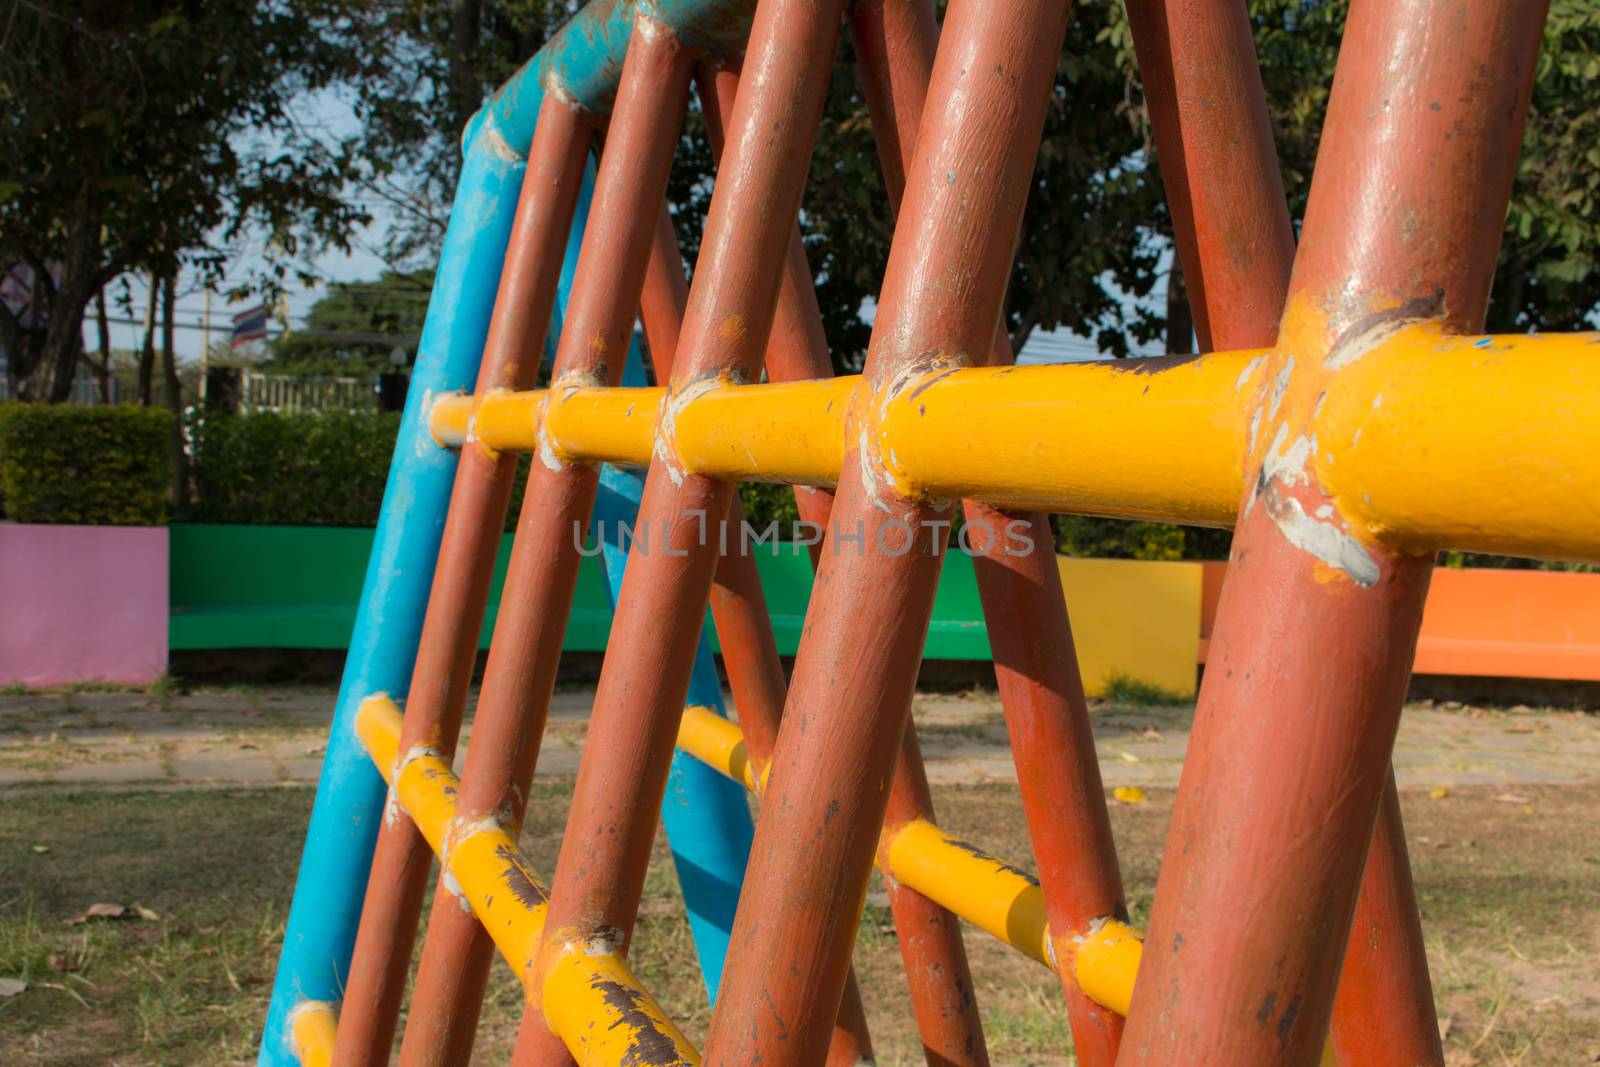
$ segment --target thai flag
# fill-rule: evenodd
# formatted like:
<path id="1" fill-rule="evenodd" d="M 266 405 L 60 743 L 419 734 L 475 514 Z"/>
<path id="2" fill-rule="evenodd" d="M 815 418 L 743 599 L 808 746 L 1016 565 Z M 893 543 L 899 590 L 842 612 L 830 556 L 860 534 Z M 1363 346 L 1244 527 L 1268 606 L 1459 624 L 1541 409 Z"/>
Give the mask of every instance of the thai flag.
<path id="1" fill-rule="evenodd" d="M 263 305 L 259 305 L 233 316 L 232 321 L 231 347 L 236 348 L 242 344 L 255 340 L 261 340 L 267 338 L 267 308 Z"/>

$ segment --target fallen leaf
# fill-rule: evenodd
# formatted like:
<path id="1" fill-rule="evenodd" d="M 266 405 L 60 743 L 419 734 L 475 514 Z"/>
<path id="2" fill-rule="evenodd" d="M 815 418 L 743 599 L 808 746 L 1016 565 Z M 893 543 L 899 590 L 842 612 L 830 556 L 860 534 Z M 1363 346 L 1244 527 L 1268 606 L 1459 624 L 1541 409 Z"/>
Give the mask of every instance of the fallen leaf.
<path id="1" fill-rule="evenodd" d="M 1138 804 L 1146 801 L 1147 797 L 1145 793 L 1141 788 L 1134 786 L 1120 786 L 1113 789 L 1113 796 L 1118 802 L 1126 804 Z"/>
<path id="2" fill-rule="evenodd" d="M 1453 1016 L 1444 1016 L 1438 1019 L 1438 1031 L 1441 1042 L 1445 1041 L 1448 1037 L 1453 1023 Z"/>
<path id="3" fill-rule="evenodd" d="M 1522 809 L 1525 814 L 1534 814 L 1535 810 L 1534 805 L 1528 804 L 1530 805 L 1525 805 Z"/>
<path id="4" fill-rule="evenodd" d="M 1133 754 L 1123 750 L 1119 750 L 1118 754 L 1120 758 L 1129 763 L 1137 763 L 1141 762 L 1140 758 Z"/>
<path id="5" fill-rule="evenodd" d="M 109 903 L 94 903 L 82 912 L 68 920 L 68 925 L 76 926 L 95 920 L 116 920 L 128 917 L 128 909 L 121 904 Z"/>
<path id="6" fill-rule="evenodd" d="M 1140 736 L 1145 739 L 1159 741 L 1164 739 L 1162 734 L 1154 728 L 1147 728 Z"/>
<path id="7" fill-rule="evenodd" d="M 45 854 L 51 851 L 49 846 L 36 844 L 32 846 L 32 852 L 36 854 Z"/>
<path id="8" fill-rule="evenodd" d="M 1495 801 L 1504 803 L 1525 805 L 1531 803 L 1531 798 L 1517 794 L 1511 793 L 1504 793 L 1494 797 Z"/>
<path id="9" fill-rule="evenodd" d="M 50 954 L 47 958 L 48 965 L 55 971 L 63 973 L 69 973 L 77 969 L 77 964 L 65 955 L 61 954 Z"/>
<path id="10" fill-rule="evenodd" d="M 131 910 L 141 919 L 145 921 L 158 921 L 160 917 L 156 912 L 140 904 L 135 903 Z"/>
<path id="11" fill-rule="evenodd" d="M 0 978 L 0 997 L 9 998 L 19 994 L 28 988 L 27 983 L 20 980 L 8 978 Z"/>
<path id="12" fill-rule="evenodd" d="M 1428 795 L 1433 799 L 1442 799 L 1450 796 L 1450 789 L 1442 785 L 1432 788 Z"/>

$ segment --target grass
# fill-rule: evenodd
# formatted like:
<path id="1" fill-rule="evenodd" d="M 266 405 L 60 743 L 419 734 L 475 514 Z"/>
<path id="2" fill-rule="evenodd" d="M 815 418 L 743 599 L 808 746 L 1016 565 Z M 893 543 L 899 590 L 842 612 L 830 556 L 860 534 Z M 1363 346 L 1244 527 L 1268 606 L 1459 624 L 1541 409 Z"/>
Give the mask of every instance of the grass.
<path id="1" fill-rule="evenodd" d="M 1100 697 L 1112 704 L 1136 706 L 1167 706 L 1189 704 L 1193 702 L 1193 694 L 1183 694 L 1124 675 L 1114 674 L 1108 678 Z"/>
<path id="2" fill-rule="evenodd" d="M 0 974 L 30 983 L 25 993 L 0 1002 L 0 1063 L 28 1067 L 113 1063 L 124 1066 L 252 1063 L 312 792 L 299 789 L 227 790 L 170 793 L 76 794 L 33 792 L 8 796 L 0 806 Z M 1464 788 L 1439 801 L 1408 791 L 1403 798 L 1440 1012 L 1447 1021 L 1450 1065 L 1589 1063 L 1600 1050 L 1600 839 L 1592 832 L 1600 785 L 1518 788 L 1534 810 L 1495 800 L 1496 790 Z M 1054 976 L 978 932 L 968 931 L 967 944 L 994 1063 L 1029 1065 L 1070 1064 L 1068 1031 Z M 668 853 L 658 840 L 635 939 L 634 968 L 691 1036 L 701 1041 L 709 1017 Z M 864 915 L 855 958 L 881 1065 L 921 1063 L 897 943 L 881 886 L 874 885 Z M 1014 789 L 997 786 L 942 788 L 937 798 L 942 824 L 1011 860 L 1030 855 Z M 1148 803 L 1112 807 L 1134 920 L 1146 918 L 1173 793 L 1153 788 Z M 477 1062 L 504 1063 L 514 1038 L 522 998 L 509 970 L 497 963 L 485 1006 Z M 523 844 L 538 870 L 549 873 L 559 841 L 570 785 L 536 785 Z M 144 905 L 160 919 L 67 926 L 65 920 L 97 901 Z"/>

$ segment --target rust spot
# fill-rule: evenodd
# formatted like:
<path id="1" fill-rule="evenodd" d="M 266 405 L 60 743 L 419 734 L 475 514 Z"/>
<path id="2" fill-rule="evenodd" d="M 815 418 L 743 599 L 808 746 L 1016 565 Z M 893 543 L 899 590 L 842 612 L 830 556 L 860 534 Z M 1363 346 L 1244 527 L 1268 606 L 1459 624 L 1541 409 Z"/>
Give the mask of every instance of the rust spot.
<path id="1" fill-rule="evenodd" d="M 926 378 L 916 386 L 907 397 L 908 401 L 915 399 L 935 383 L 951 375 L 959 368 L 952 367 Z"/>
<path id="2" fill-rule="evenodd" d="M 946 839 L 949 845 L 977 859 L 993 864 L 998 871 L 1015 875 L 1024 879 L 1035 887 L 1039 885 L 1037 878 L 1027 871 L 1006 862 L 967 842 L 955 839 Z"/>
<path id="3" fill-rule="evenodd" d="M 1277 1027 L 1277 1033 L 1281 1050 L 1286 1050 L 1288 1046 L 1292 1029 L 1302 997 L 1297 994 L 1291 1001 L 1282 1016 Z"/>
<path id="4" fill-rule="evenodd" d="M 1332 344 L 1324 362 L 1336 365 L 1341 350 L 1353 341 L 1382 326 L 1388 325 L 1399 326 L 1409 322 L 1426 320 L 1438 317 L 1443 308 L 1445 295 L 1442 287 L 1437 287 L 1430 296 L 1413 298 L 1395 307 L 1365 315 L 1344 329 Z"/>
<path id="5" fill-rule="evenodd" d="M 544 888 L 532 879 L 523 868 L 515 851 L 507 845 L 500 845 L 495 848 L 495 857 L 505 863 L 504 879 L 508 888 L 520 903 L 531 909 L 548 903 L 548 895 Z"/>
<path id="6" fill-rule="evenodd" d="M 1102 362 L 1102 364 L 1115 371 L 1147 375 L 1153 375 L 1174 369 L 1202 358 L 1203 352 L 1165 356 L 1124 358 Z"/>
<path id="7" fill-rule="evenodd" d="M 645 999 L 642 992 L 610 979 L 597 979 L 592 986 L 619 1019 L 612 1025 L 625 1028 L 632 1037 L 631 1046 L 621 1059 L 622 1067 L 664 1067 L 684 1063 L 675 1040 L 660 1029 L 658 1022 L 645 1008 Z"/>

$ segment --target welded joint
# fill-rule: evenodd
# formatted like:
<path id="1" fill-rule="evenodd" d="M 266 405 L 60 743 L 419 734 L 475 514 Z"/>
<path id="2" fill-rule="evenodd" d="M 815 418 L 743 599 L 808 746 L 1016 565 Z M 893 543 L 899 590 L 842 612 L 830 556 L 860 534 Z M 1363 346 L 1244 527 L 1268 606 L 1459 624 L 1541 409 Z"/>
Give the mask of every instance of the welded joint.
<path id="1" fill-rule="evenodd" d="M 583 389 L 605 387 L 609 384 L 604 363 L 598 361 L 590 368 L 563 371 L 554 378 L 549 387 L 540 394 L 535 419 L 536 454 L 540 463 L 550 470 L 557 472 L 588 466 L 587 462 L 562 450 L 549 429 L 553 409 Z"/>
<path id="2" fill-rule="evenodd" d="M 515 166 L 526 163 L 526 156 L 511 145 L 501 133 L 495 123 L 493 110 L 489 109 L 484 114 L 483 120 L 478 128 L 471 147 L 481 149 L 508 165 Z"/>
<path id="3" fill-rule="evenodd" d="M 846 423 L 856 440 L 862 485 L 874 506 L 885 512 L 899 511 L 908 503 L 922 504 L 941 511 L 954 508 L 956 501 L 930 494 L 910 478 L 895 451 L 895 443 L 887 430 L 892 410 L 897 406 L 915 405 L 922 393 L 937 382 L 970 365 L 970 360 L 934 350 L 907 361 L 885 384 L 879 385 L 867 378 L 852 396 Z"/>
<path id="4" fill-rule="evenodd" d="M 421 407 L 423 416 L 422 420 L 428 431 L 427 436 L 439 448 L 449 450 L 462 446 L 444 434 L 444 420 L 436 416 L 447 406 L 463 400 L 470 395 L 464 388 L 436 393 L 429 391 L 425 394 Z M 476 439 L 473 424 L 475 413 L 468 416 L 466 432 L 462 444 L 467 440 Z"/>
<path id="5" fill-rule="evenodd" d="M 669 383 L 666 394 L 658 410 L 653 454 L 661 463 L 675 486 L 682 486 L 686 477 L 696 473 L 684 458 L 678 445 L 677 420 L 686 408 L 700 398 L 720 388 L 745 384 L 747 377 L 742 371 L 709 371 L 693 377 L 683 384 Z"/>

